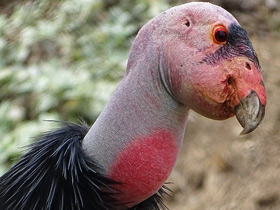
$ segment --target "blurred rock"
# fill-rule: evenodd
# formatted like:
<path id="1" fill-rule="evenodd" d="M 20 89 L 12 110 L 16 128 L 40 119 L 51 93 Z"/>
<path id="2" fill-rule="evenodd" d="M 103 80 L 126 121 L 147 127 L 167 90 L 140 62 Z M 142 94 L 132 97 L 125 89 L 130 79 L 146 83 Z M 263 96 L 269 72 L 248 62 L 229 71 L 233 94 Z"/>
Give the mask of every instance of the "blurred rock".
<path id="1" fill-rule="evenodd" d="M 256 198 L 256 202 L 257 206 L 261 207 L 262 208 L 275 205 L 278 200 L 279 200 L 279 196 L 276 194 L 275 194 L 271 193 L 273 194 L 263 195 L 263 196 L 258 198 L 257 200 Z"/>
<path id="2" fill-rule="evenodd" d="M 214 0 L 210 2 L 221 6 L 227 10 L 231 12 L 234 11 L 238 10 L 247 11 L 251 11 L 257 9 L 257 7 L 261 5 L 262 3 L 262 1 L 260 0 L 245 0 L 247 1 L 241 0 L 233 0 L 235 1 L 229 0 Z"/>
<path id="3" fill-rule="evenodd" d="M 203 171 L 193 171 L 192 173 L 191 171 L 188 179 L 188 186 L 195 190 L 199 190 L 203 189 L 205 181 L 206 173 Z"/>
<path id="4" fill-rule="evenodd" d="M 226 173 L 232 172 L 234 169 L 234 168 L 231 158 L 227 155 L 221 153 L 217 153 L 216 156 L 213 157 L 212 161 L 213 165 L 219 172 Z"/>
<path id="5" fill-rule="evenodd" d="M 275 0 L 266 0 L 265 2 L 265 6 L 269 8 L 271 10 L 278 10 L 280 5 L 279 1 Z"/>

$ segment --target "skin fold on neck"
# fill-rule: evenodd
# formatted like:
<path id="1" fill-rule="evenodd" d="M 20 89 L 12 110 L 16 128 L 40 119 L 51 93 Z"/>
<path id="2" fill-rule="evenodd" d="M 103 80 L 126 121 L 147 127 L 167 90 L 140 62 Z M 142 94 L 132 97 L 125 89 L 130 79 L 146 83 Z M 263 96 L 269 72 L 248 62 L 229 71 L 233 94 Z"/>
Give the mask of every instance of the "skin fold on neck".
<path id="1" fill-rule="evenodd" d="M 126 182 L 125 188 L 119 189 L 124 192 L 120 199 L 122 201 L 127 201 L 129 196 L 135 199 L 130 201 L 131 203 L 128 207 L 138 203 L 155 193 L 164 183 L 170 174 L 175 164 L 183 139 L 188 112 L 188 108 L 184 105 L 176 101 L 172 96 L 166 85 L 166 80 L 168 80 L 162 72 L 164 62 L 160 62 L 160 55 L 157 54 L 152 45 L 148 45 L 144 50 L 140 59 L 137 58 L 139 54 L 131 54 L 126 75 L 117 89 L 113 96 L 84 139 L 82 143 L 84 151 L 94 160 L 97 160 L 105 174 L 116 181 L 122 182 Z M 139 50 L 139 46 L 135 42 L 132 50 L 134 52 Z M 134 169 L 141 169 L 141 176 L 138 176 L 139 172 Z M 144 51 L 155 52 L 149 54 Z M 145 188 L 147 191 L 140 191 Z M 158 177 L 155 181 L 152 179 Z"/>
<path id="2" fill-rule="evenodd" d="M 165 99 L 171 97 L 166 91 L 162 83 L 157 66 L 140 65 L 142 69 L 138 70 L 133 70 L 125 77 L 109 102 L 86 136 L 83 141 L 83 148 L 89 156 L 98 161 L 106 174 L 120 152 L 135 138 L 150 134 L 162 129 L 169 129 L 176 137 L 177 145 L 180 146 L 182 142 L 188 110 L 185 106 L 172 99 Z M 152 67 L 152 70 L 147 69 Z"/>
<path id="3" fill-rule="evenodd" d="M 170 78 L 162 73 L 165 69 L 162 59 L 163 56 L 158 53 L 160 51 L 152 39 L 151 35 L 146 32 L 150 29 L 140 30 L 132 47 L 127 67 L 127 73 L 109 102 L 92 127 L 86 136 L 83 141 L 83 147 L 87 154 L 94 159 L 98 161 L 106 174 L 118 155 L 133 139 L 153 133 L 163 129 L 167 129 L 175 135 L 178 147 L 181 145 L 185 128 L 188 111 L 186 106 L 178 102 L 171 96 L 165 83 Z M 152 27 L 151 23 L 148 27 Z"/>

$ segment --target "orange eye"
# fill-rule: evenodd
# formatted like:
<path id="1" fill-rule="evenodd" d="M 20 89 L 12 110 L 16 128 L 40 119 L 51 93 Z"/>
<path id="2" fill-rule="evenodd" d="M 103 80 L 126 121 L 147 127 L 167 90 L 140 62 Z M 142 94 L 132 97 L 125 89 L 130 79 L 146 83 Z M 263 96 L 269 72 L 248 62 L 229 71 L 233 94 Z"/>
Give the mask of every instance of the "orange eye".
<path id="1" fill-rule="evenodd" d="M 216 44 L 226 44 L 228 37 L 228 30 L 223 26 L 219 25 L 219 26 L 214 27 L 212 37 L 213 35 L 213 39 Z"/>

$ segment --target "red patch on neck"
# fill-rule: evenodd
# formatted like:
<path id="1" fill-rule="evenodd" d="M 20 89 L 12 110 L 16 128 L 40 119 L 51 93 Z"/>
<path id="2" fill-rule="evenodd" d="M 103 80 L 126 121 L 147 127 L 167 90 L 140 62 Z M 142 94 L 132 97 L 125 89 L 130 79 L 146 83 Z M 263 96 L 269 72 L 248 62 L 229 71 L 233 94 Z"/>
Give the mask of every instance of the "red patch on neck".
<path id="1" fill-rule="evenodd" d="M 116 161 L 111 167 L 109 177 L 124 184 L 118 185 L 118 189 L 122 192 L 118 197 L 118 200 L 122 203 L 130 203 L 125 207 L 130 207 L 136 205 L 157 192 L 167 179 L 171 172 L 176 161 L 178 153 L 178 148 L 175 137 L 172 133 L 166 130 L 162 130 L 151 135 L 138 138 L 132 141 L 119 155 Z"/>

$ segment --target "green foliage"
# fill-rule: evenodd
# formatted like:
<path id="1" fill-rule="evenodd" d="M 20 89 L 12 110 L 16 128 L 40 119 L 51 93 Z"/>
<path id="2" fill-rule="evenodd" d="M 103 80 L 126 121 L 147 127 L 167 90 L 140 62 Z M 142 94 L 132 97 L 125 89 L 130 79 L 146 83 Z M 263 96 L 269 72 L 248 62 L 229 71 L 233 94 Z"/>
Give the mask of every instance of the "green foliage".
<path id="1" fill-rule="evenodd" d="M 97 0 L 63 0 L 57 1 L 53 0 L 35 1 L 16 1 L 11 10 L 11 5 L 6 5 L 10 12 L 0 12 L 0 130 L 0 174 L 4 173 L 24 151 L 20 148 L 29 144 L 34 136 L 46 131 L 57 124 L 43 120 L 63 120 L 76 122 L 83 119 L 92 124 L 105 105 L 124 74 L 130 46 L 134 37 L 141 26 L 151 18 L 168 7 L 169 2 L 144 0 L 129 1 Z"/>

